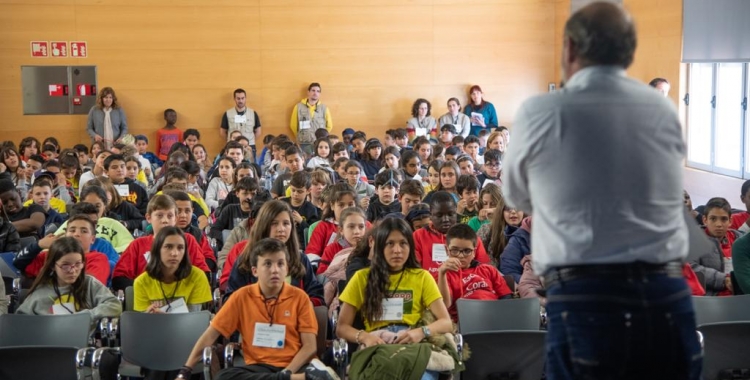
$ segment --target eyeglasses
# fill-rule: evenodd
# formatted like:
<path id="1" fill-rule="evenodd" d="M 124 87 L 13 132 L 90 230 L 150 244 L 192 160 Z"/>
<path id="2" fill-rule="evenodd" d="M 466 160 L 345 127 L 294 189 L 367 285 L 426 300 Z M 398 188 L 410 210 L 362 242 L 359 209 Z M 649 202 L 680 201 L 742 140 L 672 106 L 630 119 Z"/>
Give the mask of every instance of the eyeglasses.
<path id="1" fill-rule="evenodd" d="M 474 249 L 465 249 L 453 248 L 449 248 L 448 252 L 450 256 L 459 257 L 465 257 L 469 256 L 474 253 Z"/>
<path id="2" fill-rule="evenodd" d="M 486 166 L 493 168 L 497 168 L 501 167 L 501 163 L 497 162 L 493 162 L 491 163 L 485 163 L 485 167 Z"/>
<path id="3" fill-rule="evenodd" d="M 78 262 L 74 264 L 70 264 L 56 265 L 57 267 L 66 272 L 72 272 L 75 270 L 79 270 L 83 268 L 84 264 L 83 262 Z"/>

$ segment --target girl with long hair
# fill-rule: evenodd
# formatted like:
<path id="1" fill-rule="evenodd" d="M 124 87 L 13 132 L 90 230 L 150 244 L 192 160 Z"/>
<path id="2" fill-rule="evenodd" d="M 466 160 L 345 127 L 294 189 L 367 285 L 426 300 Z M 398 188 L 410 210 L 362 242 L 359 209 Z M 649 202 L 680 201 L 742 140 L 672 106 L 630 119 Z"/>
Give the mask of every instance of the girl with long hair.
<path id="1" fill-rule="evenodd" d="M 4 165 L 5 169 L 4 171 L 10 174 L 10 179 L 12 180 L 19 192 L 22 200 L 26 199 L 29 188 L 29 180 L 27 177 L 27 172 L 25 169 L 25 164 L 17 152 L 14 147 L 4 147 L 0 152 L 1 163 Z"/>
<path id="2" fill-rule="evenodd" d="M 180 227 L 168 226 L 161 229 L 153 241 L 145 271 L 136 278 L 133 285 L 134 291 L 134 310 L 149 313 L 176 313 L 201 310 L 203 305 L 212 300 L 210 285 L 204 272 L 190 263 L 189 256 L 186 252 L 187 244 L 185 236 Z"/>
<path id="3" fill-rule="evenodd" d="M 312 157 L 309 160 L 306 165 L 307 168 L 314 169 L 319 167 L 324 168 L 331 171 L 332 157 L 333 157 L 332 148 L 329 138 L 319 138 L 314 141 L 313 146 L 314 149 Z"/>
<path id="4" fill-rule="evenodd" d="M 317 281 L 314 271 L 306 255 L 301 252 L 296 232 L 296 228 L 292 215 L 292 211 L 289 205 L 281 201 L 273 200 L 267 202 L 261 207 L 250 231 L 249 238 L 235 245 L 230 252 L 222 272 L 222 279 L 229 268 L 229 275 L 227 279 L 226 297 L 236 290 L 246 285 L 257 282 L 257 278 L 252 275 L 252 265 L 249 253 L 253 242 L 258 242 L 264 238 L 273 238 L 285 243 L 290 255 L 288 266 L 291 285 L 303 289 L 308 295 L 315 306 L 324 305 L 322 284 Z"/>
<path id="5" fill-rule="evenodd" d="M 88 182 L 86 186 L 99 186 L 105 190 L 109 199 L 103 216 L 117 220 L 127 228 L 131 234 L 137 229 L 141 229 L 145 218 L 135 206 L 131 203 L 123 200 L 109 178 L 103 177 L 99 177 Z"/>
<path id="6" fill-rule="evenodd" d="M 36 155 L 40 153 L 41 146 L 39 140 L 34 137 L 29 136 L 22 139 L 19 144 L 18 151 L 23 161 L 27 161 L 32 155 Z"/>
<path id="7" fill-rule="evenodd" d="M 214 178 L 209 182 L 205 198 L 206 203 L 210 208 L 212 210 L 216 209 L 219 205 L 233 190 L 235 183 L 234 174 L 237 166 L 234 160 L 230 157 L 224 156 L 219 159 L 218 166 L 218 170 L 219 176 Z"/>
<path id="8" fill-rule="evenodd" d="M 71 314 L 85 312 L 91 313 L 93 323 L 104 317 L 115 317 L 120 315 L 122 311 L 122 305 L 106 286 L 85 272 L 85 254 L 80 243 L 74 237 L 61 237 L 51 244 L 45 261 L 26 298 L 17 311 L 18 314 Z"/>
<path id="9" fill-rule="evenodd" d="M 467 223 L 476 233 L 483 225 L 489 223 L 497 207 L 503 200 L 500 187 L 493 183 L 491 183 L 481 189 L 479 196 L 479 210 L 478 215 L 471 218 Z"/>
<path id="10" fill-rule="evenodd" d="M 500 261 L 500 257 L 504 251 L 510 237 L 520 226 L 522 220 L 525 215 L 521 212 L 507 206 L 502 195 L 495 206 L 495 211 L 492 215 L 491 222 L 481 226 L 477 232 L 477 236 L 481 239 L 490 257 L 490 264 L 499 268 Z"/>
<path id="11" fill-rule="evenodd" d="M 341 308 L 336 335 L 365 348 L 386 343 L 375 331 L 382 330 L 398 334 L 394 343 L 403 344 L 418 343 L 430 336 L 452 332 L 453 328 L 448 311 L 443 302 L 436 282 L 430 273 L 421 268 L 416 258 L 411 228 L 403 220 L 394 218 L 385 218 L 374 233 L 374 251 L 371 266 L 356 272 L 340 296 Z M 424 309 L 428 309 L 435 315 L 435 321 L 421 328 L 415 327 L 420 322 Z M 353 325 L 357 312 L 361 315 L 364 321 L 365 329 L 357 329 Z M 438 373 L 427 370 L 421 379 L 438 379 Z"/>

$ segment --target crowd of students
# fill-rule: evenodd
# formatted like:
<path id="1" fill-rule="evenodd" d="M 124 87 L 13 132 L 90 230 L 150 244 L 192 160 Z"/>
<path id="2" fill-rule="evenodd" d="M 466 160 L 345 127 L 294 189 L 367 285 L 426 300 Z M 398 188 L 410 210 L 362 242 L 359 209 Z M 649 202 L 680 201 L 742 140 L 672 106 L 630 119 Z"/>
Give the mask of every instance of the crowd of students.
<path id="1" fill-rule="evenodd" d="M 205 345 L 240 331 L 247 367 L 222 372 L 222 378 L 238 379 L 295 378 L 322 379 L 336 378 L 331 369 L 313 360 L 317 327 L 313 306 L 341 307 L 337 335 L 364 348 L 389 343 L 417 343 L 433 335 L 453 332 L 458 298 L 493 300 L 518 296 L 535 298 L 542 285 L 531 267 L 531 216 L 506 206 L 501 191 L 502 156 L 511 139 L 507 127 L 473 129 L 481 116 L 463 117 L 457 98 L 447 101 L 451 114 L 440 118 L 442 125 L 424 122 L 430 111 L 429 101 L 417 100 L 409 127 L 387 130 L 382 140 L 347 128 L 339 139 L 324 128 L 316 128 L 309 155 L 289 135 L 264 136 L 264 148 L 257 159 L 240 132 L 235 130 L 215 160 L 211 160 L 197 130 L 187 130 L 170 146 L 158 145 L 156 153 L 148 152 L 148 138 L 136 135 L 131 144 L 116 143 L 108 150 L 102 142 L 62 149 L 53 137 L 40 144 L 34 137 L 2 144 L 0 168 L 0 252 L 15 252 L 13 263 L 22 274 L 30 291 L 15 313 L 60 314 L 88 311 L 96 318 L 117 316 L 123 311 L 113 292 L 133 286 L 135 311 L 150 313 L 173 313 L 203 310 L 212 299 L 212 278 L 223 295 L 223 306 L 179 374 L 187 377 Z M 743 185 L 741 199 L 749 211 L 736 212 L 720 197 L 693 211 L 687 192 L 685 204 L 715 243 L 715 249 L 683 267 L 695 295 L 733 295 L 750 288 L 750 238 L 742 236 L 750 227 L 750 180 Z M 424 379 L 435 379 L 438 373 L 424 365 L 415 367 Z M 167 130 L 173 130 L 177 113 L 166 110 Z M 434 315 L 432 322 L 420 323 L 426 310 Z M 7 312 L 7 299 L 1 299 L 0 313 Z M 280 329 L 263 327 L 278 322 Z M 517 284 L 518 295 L 509 290 Z"/>

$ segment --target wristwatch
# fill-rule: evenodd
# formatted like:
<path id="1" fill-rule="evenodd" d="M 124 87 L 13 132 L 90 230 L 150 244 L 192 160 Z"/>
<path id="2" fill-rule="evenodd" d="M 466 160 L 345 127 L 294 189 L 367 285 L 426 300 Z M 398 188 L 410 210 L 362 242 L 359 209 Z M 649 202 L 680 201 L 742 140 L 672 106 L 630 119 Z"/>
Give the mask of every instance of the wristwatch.
<path id="1" fill-rule="evenodd" d="M 422 331 L 424 335 L 425 338 L 429 338 L 431 336 L 431 332 L 429 328 L 425 325 L 426 326 L 422 326 Z"/>

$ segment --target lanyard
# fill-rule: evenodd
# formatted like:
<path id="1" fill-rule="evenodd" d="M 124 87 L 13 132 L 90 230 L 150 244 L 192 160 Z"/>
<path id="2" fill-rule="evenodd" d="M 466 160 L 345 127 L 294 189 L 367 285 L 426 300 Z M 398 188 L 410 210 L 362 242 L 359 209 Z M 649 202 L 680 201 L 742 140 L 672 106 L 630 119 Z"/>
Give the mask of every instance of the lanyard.
<path id="1" fill-rule="evenodd" d="M 282 284 L 282 287 L 278 295 L 270 298 L 266 298 L 264 295 L 264 304 L 269 320 L 270 321 L 269 326 L 273 325 L 274 316 L 279 300 L 280 295 L 283 290 L 284 284 Z M 268 300 L 273 299 L 274 301 L 272 305 L 269 305 L 270 301 Z"/>
<path id="2" fill-rule="evenodd" d="M 62 300 L 62 296 L 56 283 L 53 283 L 53 288 L 57 296 L 57 297 L 60 301 L 60 305 L 67 311 L 71 314 L 74 314 L 74 311 L 70 310 L 65 304 Z M 70 303 L 71 297 L 70 291 L 68 294 L 67 292 L 67 298 L 66 303 Z"/>
<path id="3" fill-rule="evenodd" d="M 404 273 L 405 270 L 402 270 L 398 281 L 395 288 L 388 297 L 389 298 L 393 298 L 397 292 L 402 279 L 403 279 Z"/>
<path id="4" fill-rule="evenodd" d="M 170 300 L 173 300 L 179 287 L 180 283 L 180 281 L 178 281 L 172 294 L 171 297 L 167 298 L 166 294 L 163 288 L 163 284 L 160 280 L 159 285 L 165 302 L 168 306 L 166 311 L 169 312 L 171 309 L 171 305 Z"/>

